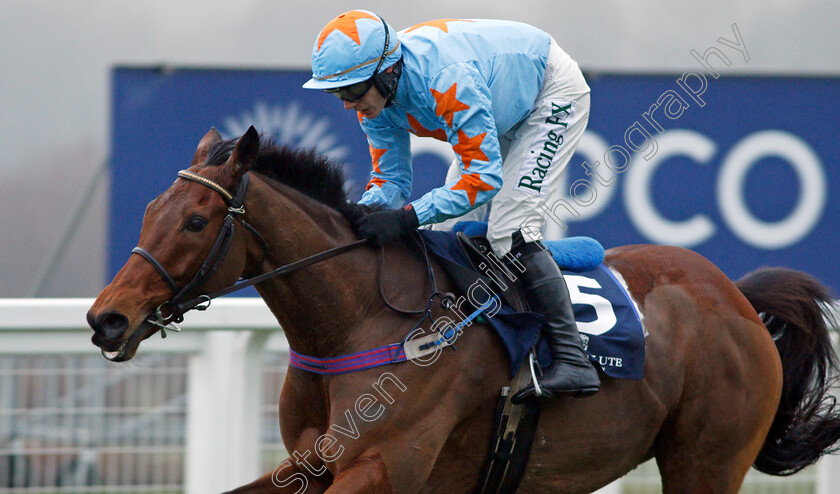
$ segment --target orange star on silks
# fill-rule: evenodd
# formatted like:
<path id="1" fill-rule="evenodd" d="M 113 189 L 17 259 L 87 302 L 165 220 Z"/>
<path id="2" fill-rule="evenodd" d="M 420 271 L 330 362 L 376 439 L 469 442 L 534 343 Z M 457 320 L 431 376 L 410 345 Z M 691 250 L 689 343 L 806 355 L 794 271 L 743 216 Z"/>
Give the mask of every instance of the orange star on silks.
<path id="1" fill-rule="evenodd" d="M 475 173 L 469 174 L 462 174 L 460 180 L 455 185 L 451 187 L 451 190 L 464 190 L 467 194 L 471 206 L 474 206 L 477 195 L 479 191 L 491 191 L 495 189 L 494 187 L 482 181 L 479 174 Z"/>
<path id="2" fill-rule="evenodd" d="M 470 167 L 472 160 L 476 159 L 478 160 L 489 161 L 487 155 L 482 151 L 480 147 L 486 135 L 486 131 L 473 137 L 468 137 L 464 130 L 458 129 L 458 144 L 453 146 L 453 150 L 460 156 L 466 170 Z"/>
<path id="3" fill-rule="evenodd" d="M 379 178 L 373 178 L 367 185 L 365 189 L 366 190 L 370 189 L 371 187 L 375 185 L 381 188 L 383 184 L 387 182 L 387 180 Z"/>
<path id="4" fill-rule="evenodd" d="M 448 141 L 445 130 L 441 128 L 433 130 L 430 130 L 422 126 L 417 119 L 410 114 L 407 114 L 408 123 L 411 127 L 414 134 L 420 137 L 432 137 L 441 141 Z"/>
<path id="5" fill-rule="evenodd" d="M 436 101 L 436 106 L 435 111 L 437 116 L 443 116 L 451 129 L 452 129 L 454 113 L 459 111 L 468 110 L 470 106 L 456 99 L 457 83 L 453 83 L 453 85 L 443 93 L 431 88 L 430 91 Z"/>
<path id="6" fill-rule="evenodd" d="M 379 149 L 375 148 L 371 145 L 369 145 L 369 149 L 372 160 L 372 164 L 374 172 L 381 173 L 379 165 L 379 161 L 383 154 L 384 155 L 388 148 L 383 149 Z"/>
<path id="7" fill-rule="evenodd" d="M 341 15 L 329 22 L 322 30 L 317 41 L 318 51 L 326 37 L 335 30 L 339 30 L 345 34 L 358 44 L 361 45 L 360 36 L 356 24 L 357 19 L 369 18 L 378 21 L 376 17 L 364 12 L 354 10 Z"/>
<path id="8" fill-rule="evenodd" d="M 476 21 L 461 19 L 438 19 L 415 25 L 405 30 L 405 32 L 409 32 L 420 28 L 426 26 L 436 27 L 444 32 L 448 33 L 448 22 L 458 21 L 469 22 L 474 22 Z"/>

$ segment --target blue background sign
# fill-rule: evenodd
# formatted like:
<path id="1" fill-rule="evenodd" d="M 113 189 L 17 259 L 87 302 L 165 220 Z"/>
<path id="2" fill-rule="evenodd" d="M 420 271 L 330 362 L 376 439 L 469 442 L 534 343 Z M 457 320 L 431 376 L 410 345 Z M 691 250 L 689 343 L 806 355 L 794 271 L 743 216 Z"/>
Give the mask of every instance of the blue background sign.
<path id="1" fill-rule="evenodd" d="M 781 265 L 809 272 L 840 291 L 840 268 L 833 258 L 839 234 L 840 201 L 834 200 L 840 180 L 840 153 L 831 121 L 840 108 L 840 78 L 725 77 L 689 73 L 681 75 L 589 75 L 593 103 L 587 131 L 567 169 L 563 195 L 546 199 L 544 206 L 549 212 L 545 236 L 590 235 L 609 247 L 633 243 L 662 243 L 686 246 L 708 257 L 733 279 L 763 265 Z M 281 144 L 313 148 L 344 164 L 354 199 L 360 196 L 369 178 L 368 146 L 354 112 L 346 111 L 334 96 L 300 88 L 310 75 L 305 71 L 177 70 L 118 68 L 113 71 L 112 174 L 108 275 L 113 277 L 136 244 L 146 204 L 170 185 L 179 170 L 188 166 L 198 142 L 212 125 L 228 138 L 240 135 L 251 125 Z M 430 139 L 413 140 L 415 180 L 412 199 L 442 183 L 452 155 L 446 144 Z"/>

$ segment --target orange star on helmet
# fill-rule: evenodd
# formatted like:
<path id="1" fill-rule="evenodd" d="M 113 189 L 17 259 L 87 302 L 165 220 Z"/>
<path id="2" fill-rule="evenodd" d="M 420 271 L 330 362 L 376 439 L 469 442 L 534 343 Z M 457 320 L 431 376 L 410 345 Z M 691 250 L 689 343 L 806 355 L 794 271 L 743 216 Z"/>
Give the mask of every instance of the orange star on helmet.
<path id="1" fill-rule="evenodd" d="M 361 43 L 360 37 L 356 23 L 357 20 L 365 18 L 373 19 L 378 21 L 377 18 L 365 12 L 354 10 L 340 15 L 325 25 L 321 32 L 317 41 L 317 46 L 319 50 L 323 42 L 333 31 L 337 30 L 343 33 L 360 45 Z"/>

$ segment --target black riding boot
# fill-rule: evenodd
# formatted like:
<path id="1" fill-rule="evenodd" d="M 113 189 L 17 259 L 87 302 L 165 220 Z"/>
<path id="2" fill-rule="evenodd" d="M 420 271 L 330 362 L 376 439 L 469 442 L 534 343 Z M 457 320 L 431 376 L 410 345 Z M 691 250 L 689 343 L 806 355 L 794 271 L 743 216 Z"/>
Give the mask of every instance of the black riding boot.
<path id="1" fill-rule="evenodd" d="M 542 392 L 541 397 L 553 398 L 560 394 L 572 394 L 576 397 L 590 396 L 599 390 L 600 380 L 597 372 L 583 349 L 580 336 L 575 323 L 569 292 L 561 273 L 551 254 L 535 243 L 524 243 L 521 239 L 521 235 L 518 231 L 514 236 L 514 245 L 511 253 L 526 269 L 520 276 L 527 300 L 532 310 L 545 315 L 545 323 L 542 328 L 542 332 L 548 343 L 551 353 L 552 363 L 537 380 Z M 533 383 L 513 396 L 512 402 L 519 403 L 536 396 Z"/>

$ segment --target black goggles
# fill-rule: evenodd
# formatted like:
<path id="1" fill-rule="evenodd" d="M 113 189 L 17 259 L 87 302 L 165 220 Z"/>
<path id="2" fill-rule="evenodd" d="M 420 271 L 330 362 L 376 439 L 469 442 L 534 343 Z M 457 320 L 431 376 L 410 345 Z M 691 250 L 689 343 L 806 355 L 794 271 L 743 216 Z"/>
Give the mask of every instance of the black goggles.
<path id="1" fill-rule="evenodd" d="M 350 85 L 337 88 L 326 89 L 325 92 L 333 94 L 342 100 L 349 102 L 356 102 L 362 99 L 367 92 L 369 91 L 373 84 L 372 78 Z"/>

